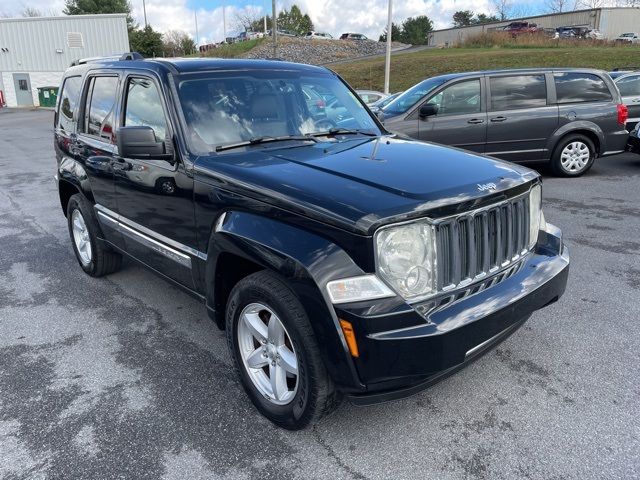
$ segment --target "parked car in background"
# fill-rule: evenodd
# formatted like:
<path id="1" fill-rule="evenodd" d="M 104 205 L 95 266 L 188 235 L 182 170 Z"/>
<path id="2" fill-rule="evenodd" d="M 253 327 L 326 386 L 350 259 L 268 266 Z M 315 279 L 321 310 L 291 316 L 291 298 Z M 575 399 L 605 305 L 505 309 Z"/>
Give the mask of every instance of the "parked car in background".
<path id="1" fill-rule="evenodd" d="M 640 38 L 638 34 L 639 33 L 631 32 L 627 32 L 629 33 L 624 33 L 615 39 L 615 42 L 622 43 L 636 44 L 640 43 Z"/>
<path id="2" fill-rule="evenodd" d="M 640 154 L 640 121 L 635 126 L 630 132 L 627 145 L 626 150 L 633 153 Z"/>
<path id="3" fill-rule="evenodd" d="M 294 430 L 309 426 L 337 407 L 343 398 L 364 406 L 411 395 L 456 372 L 509 337 L 536 311 L 557 301 L 565 292 L 570 260 L 560 229 L 545 222 L 540 175 L 524 167 L 454 149 L 409 140 L 389 134 L 340 77 L 325 68 L 275 61 L 235 59 L 145 59 L 128 53 L 120 60 L 106 59 L 71 67 L 63 77 L 53 131 L 58 197 L 79 267 L 92 278 L 118 271 L 125 256 L 145 266 L 202 301 L 209 316 L 224 333 L 239 383 L 259 412 L 279 426 Z M 304 87 L 329 92 L 348 113 L 351 123 L 344 128 L 326 129 L 307 114 Z M 227 365 L 194 364 L 196 368 L 213 368 L 203 376 L 220 375 L 233 391 Z M 207 419 L 214 431 L 226 405 L 216 405 Z M 83 292 L 84 282 L 72 276 L 67 290 Z M 184 383 L 182 394 L 216 384 Z M 184 376 L 204 375 L 193 371 Z"/>
<path id="4" fill-rule="evenodd" d="M 340 37 L 341 40 L 368 40 L 368 39 L 365 35 L 357 33 L 343 33 Z"/>
<path id="5" fill-rule="evenodd" d="M 628 134 L 625 128 L 628 112 L 613 81 L 605 72 L 588 69 L 528 69 L 524 70 L 501 70 L 450 74 L 430 78 L 412 87 L 382 109 L 382 119 L 387 128 L 418 139 L 446 144 L 494 156 L 516 162 L 549 162 L 554 172 L 559 175 L 572 177 L 581 175 L 590 169 L 597 157 L 618 153 L 624 150 Z"/>
<path id="6" fill-rule="evenodd" d="M 603 34 L 597 30 L 591 28 L 586 26 L 564 26 L 556 28 L 554 38 L 584 39 L 599 40 L 604 39 Z"/>
<path id="7" fill-rule="evenodd" d="M 388 95 L 382 92 L 370 90 L 356 90 L 356 92 L 365 103 L 365 104 L 370 105 L 380 100 L 388 97 Z"/>
<path id="8" fill-rule="evenodd" d="M 591 29 L 586 33 L 585 38 L 595 40 L 603 40 L 605 39 L 604 34 L 602 34 L 599 30 L 595 29 Z"/>
<path id="9" fill-rule="evenodd" d="M 383 107 L 392 101 L 399 96 L 402 92 L 397 92 L 395 93 L 390 95 L 385 98 L 382 98 L 373 103 L 369 105 L 368 105 L 371 111 L 377 114 Z"/>
<path id="10" fill-rule="evenodd" d="M 512 35 L 513 36 L 517 36 L 527 34 L 533 34 L 544 33 L 544 29 L 539 27 L 536 23 L 525 22 L 521 21 L 515 21 L 517 22 L 512 22 L 505 26 L 502 30 Z"/>
<path id="11" fill-rule="evenodd" d="M 317 39 L 321 40 L 326 39 L 333 39 L 332 35 L 331 35 L 327 33 L 311 31 L 304 36 L 304 38 L 309 39 Z"/>
<path id="12" fill-rule="evenodd" d="M 631 131 L 640 120 L 640 71 L 625 74 L 616 78 L 615 83 L 621 95 L 623 103 L 628 107 L 629 117 L 627 121 L 627 129 Z"/>
<path id="13" fill-rule="evenodd" d="M 241 42 L 261 38 L 262 34 L 262 33 L 255 32 L 251 31 L 244 31 L 239 34 L 236 38 L 236 42 Z"/>

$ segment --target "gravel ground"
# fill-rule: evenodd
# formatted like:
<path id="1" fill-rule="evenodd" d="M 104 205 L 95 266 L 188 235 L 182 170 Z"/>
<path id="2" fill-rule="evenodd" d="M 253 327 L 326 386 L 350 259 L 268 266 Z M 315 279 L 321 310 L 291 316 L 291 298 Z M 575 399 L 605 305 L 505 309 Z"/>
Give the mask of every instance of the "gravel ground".
<path id="1" fill-rule="evenodd" d="M 138 266 L 128 262 L 121 272 L 99 280 L 83 275 L 74 258 L 52 178 L 55 170 L 51 133 L 52 113 L 43 111 L 0 112 L 0 472 L 0 478 L 273 479 L 559 479 L 628 479 L 640 477 L 639 405 L 640 351 L 640 158 L 628 154 L 600 160 L 586 177 L 570 180 L 545 177 L 544 199 L 547 220 L 562 227 L 573 258 L 567 294 L 557 303 L 533 315 L 530 321 L 498 348 L 453 377 L 412 398 L 365 409 L 346 404 L 315 427 L 297 434 L 275 428 L 253 409 L 232 372 L 223 335 L 209 322 L 202 305 Z"/>

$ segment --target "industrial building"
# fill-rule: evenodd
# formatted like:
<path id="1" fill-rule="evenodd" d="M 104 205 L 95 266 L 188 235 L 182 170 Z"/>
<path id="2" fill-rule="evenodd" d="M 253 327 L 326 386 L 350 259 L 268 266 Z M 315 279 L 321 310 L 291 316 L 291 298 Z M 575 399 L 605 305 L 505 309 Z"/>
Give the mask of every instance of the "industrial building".
<path id="1" fill-rule="evenodd" d="M 517 21 L 536 23 L 540 28 L 553 29 L 566 26 L 587 27 L 598 30 L 602 33 L 605 39 L 612 40 L 626 32 L 640 32 L 640 8 L 620 7 L 618 8 L 598 8 L 533 16 L 458 28 L 451 28 L 433 31 L 428 36 L 428 45 L 453 45 L 464 40 L 469 37 L 486 32 L 499 30 L 511 23 Z"/>
<path id="2" fill-rule="evenodd" d="M 0 19 L 0 90 L 7 106 L 14 107 L 39 106 L 42 99 L 49 104 L 54 90 L 42 91 L 39 99 L 38 88 L 49 87 L 58 87 L 63 73 L 73 61 L 82 58 L 110 55 L 129 51 L 128 33 L 125 14 L 107 14 L 103 15 L 89 15 Z"/>

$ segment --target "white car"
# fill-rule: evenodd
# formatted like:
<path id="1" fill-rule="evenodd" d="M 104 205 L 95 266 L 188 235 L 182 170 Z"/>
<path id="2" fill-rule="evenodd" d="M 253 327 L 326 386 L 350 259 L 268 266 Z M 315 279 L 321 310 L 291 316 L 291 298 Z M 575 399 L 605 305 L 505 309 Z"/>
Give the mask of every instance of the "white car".
<path id="1" fill-rule="evenodd" d="M 627 32 L 629 33 L 624 33 L 615 39 L 616 42 L 627 43 L 636 44 L 640 43 L 640 37 L 638 33 L 632 32 Z"/>
<path id="2" fill-rule="evenodd" d="M 333 39 L 332 35 L 326 33 L 310 31 L 303 37 L 306 39 L 318 39 L 325 40 Z"/>
<path id="3" fill-rule="evenodd" d="M 387 97 L 388 95 L 384 93 L 378 91 L 366 90 L 356 90 L 356 93 L 359 95 L 366 105 L 371 105 L 376 102 Z"/>
<path id="4" fill-rule="evenodd" d="M 590 30 L 585 34 L 585 38 L 595 40 L 604 40 L 604 36 L 599 30 L 593 29 L 591 30 Z"/>

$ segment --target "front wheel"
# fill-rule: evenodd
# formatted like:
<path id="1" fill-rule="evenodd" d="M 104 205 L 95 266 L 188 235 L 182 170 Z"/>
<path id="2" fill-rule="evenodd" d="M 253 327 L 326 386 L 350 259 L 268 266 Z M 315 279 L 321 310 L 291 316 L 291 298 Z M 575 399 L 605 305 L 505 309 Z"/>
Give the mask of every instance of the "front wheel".
<path id="1" fill-rule="evenodd" d="M 580 176 L 587 172 L 592 166 L 595 160 L 596 154 L 596 150 L 593 143 L 590 139 L 583 135 L 576 134 L 565 137 L 556 147 L 552 156 L 551 165 L 553 172 L 557 175 L 567 177 L 575 177 Z"/>
<path id="2" fill-rule="evenodd" d="M 226 311 L 226 327 L 228 344 L 244 389 L 257 409 L 270 420 L 281 427 L 293 430 L 303 429 L 335 408 L 339 402 L 339 397 L 320 357 L 319 348 L 307 316 L 299 300 L 284 281 L 273 273 L 263 271 L 251 275 L 240 281 L 231 292 Z"/>

